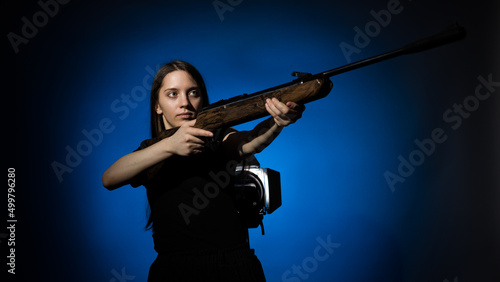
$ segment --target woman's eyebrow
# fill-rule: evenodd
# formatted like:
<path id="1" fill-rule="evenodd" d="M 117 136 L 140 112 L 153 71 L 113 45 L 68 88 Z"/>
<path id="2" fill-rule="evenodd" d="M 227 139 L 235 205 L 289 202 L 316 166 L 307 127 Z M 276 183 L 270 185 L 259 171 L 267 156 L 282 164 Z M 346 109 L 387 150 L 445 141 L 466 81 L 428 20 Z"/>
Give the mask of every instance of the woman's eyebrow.
<path id="1" fill-rule="evenodd" d="M 162 92 L 168 91 L 175 90 L 173 91 L 178 91 L 178 88 L 172 87 L 164 89 L 164 91 Z M 199 89 L 200 88 L 196 85 L 195 85 L 188 87 L 187 90 Z"/>

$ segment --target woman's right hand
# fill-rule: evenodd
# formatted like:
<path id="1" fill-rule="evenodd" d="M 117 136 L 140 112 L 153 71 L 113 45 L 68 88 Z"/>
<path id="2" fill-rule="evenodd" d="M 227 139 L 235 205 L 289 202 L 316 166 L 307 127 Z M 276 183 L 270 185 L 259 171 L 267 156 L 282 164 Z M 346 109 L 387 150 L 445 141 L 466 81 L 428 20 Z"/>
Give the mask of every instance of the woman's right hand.
<path id="1" fill-rule="evenodd" d="M 182 124 L 176 132 L 171 136 L 162 140 L 165 144 L 167 149 L 166 150 L 174 154 L 184 156 L 189 156 L 195 154 L 201 153 L 203 151 L 205 142 L 202 138 L 205 137 L 213 137 L 213 133 L 209 131 L 193 127 L 196 121 L 197 120 L 192 120 Z"/>

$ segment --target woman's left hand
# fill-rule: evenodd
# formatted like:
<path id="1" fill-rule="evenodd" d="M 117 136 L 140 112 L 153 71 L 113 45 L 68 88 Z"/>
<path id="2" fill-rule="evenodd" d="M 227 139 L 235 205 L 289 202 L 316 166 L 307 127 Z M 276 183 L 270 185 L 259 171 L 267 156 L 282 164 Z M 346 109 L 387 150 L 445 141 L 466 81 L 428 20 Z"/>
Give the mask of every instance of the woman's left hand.
<path id="1" fill-rule="evenodd" d="M 304 110 L 305 110 L 305 106 L 292 102 L 288 102 L 285 104 L 281 102 L 275 98 L 267 99 L 265 106 L 269 114 L 273 117 L 275 122 L 277 126 L 283 127 L 291 124 L 296 122 L 301 117 Z"/>

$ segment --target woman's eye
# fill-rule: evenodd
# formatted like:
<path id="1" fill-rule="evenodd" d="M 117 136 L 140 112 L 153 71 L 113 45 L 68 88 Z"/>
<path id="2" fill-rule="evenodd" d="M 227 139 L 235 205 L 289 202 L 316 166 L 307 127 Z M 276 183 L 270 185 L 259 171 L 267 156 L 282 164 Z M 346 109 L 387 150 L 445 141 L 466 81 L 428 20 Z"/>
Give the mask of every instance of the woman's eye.
<path id="1" fill-rule="evenodd" d="M 177 95 L 177 93 L 175 92 L 170 92 L 166 95 L 169 97 L 176 97 Z"/>
<path id="2" fill-rule="evenodd" d="M 198 94 L 197 90 L 193 90 L 189 92 L 189 95 L 194 96 L 198 96 Z"/>

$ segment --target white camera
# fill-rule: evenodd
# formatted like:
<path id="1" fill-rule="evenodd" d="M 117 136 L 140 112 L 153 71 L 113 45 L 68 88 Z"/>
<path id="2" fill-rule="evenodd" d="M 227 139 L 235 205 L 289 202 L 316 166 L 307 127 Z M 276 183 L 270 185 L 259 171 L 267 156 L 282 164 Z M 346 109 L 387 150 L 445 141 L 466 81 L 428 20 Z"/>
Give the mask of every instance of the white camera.
<path id="1" fill-rule="evenodd" d="M 247 166 L 237 166 L 234 188 L 236 207 L 241 217 L 246 223 L 248 228 L 255 228 L 260 225 L 262 229 L 262 235 L 264 231 L 262 220 L 264 215 L 272 213 L 281 206 L 281 194 L 280 173 L 268 168 L 261 168 L 256 165 L 251 165 Z"/>

